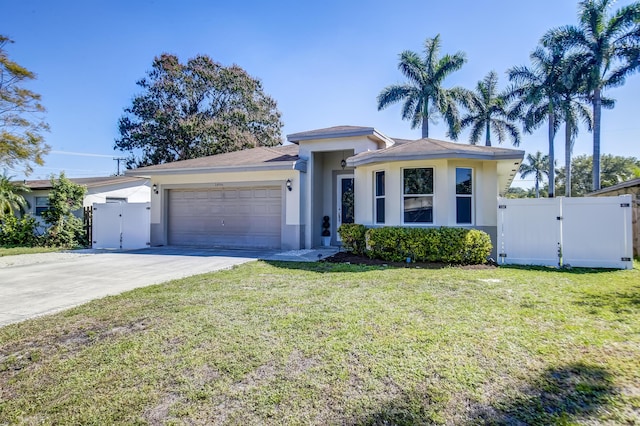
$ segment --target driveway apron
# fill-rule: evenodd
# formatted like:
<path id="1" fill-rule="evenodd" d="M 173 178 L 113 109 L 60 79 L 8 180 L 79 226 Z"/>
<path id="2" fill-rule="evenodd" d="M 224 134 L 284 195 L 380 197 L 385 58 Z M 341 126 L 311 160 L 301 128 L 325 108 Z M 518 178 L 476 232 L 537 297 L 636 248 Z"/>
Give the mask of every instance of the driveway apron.
<path id="1" fill-rule="evenodd" d="M 254 251 L 222 251 L 180 248 L 155 248 L 136 251 L 108 252 L 87 251 L 60 253 L 48 253 L 0 257 L 0 326 L 73 307 L 91 300 L 141 287 L 198 274 L 224 269 L 263 257 L 269 253 Z"/>

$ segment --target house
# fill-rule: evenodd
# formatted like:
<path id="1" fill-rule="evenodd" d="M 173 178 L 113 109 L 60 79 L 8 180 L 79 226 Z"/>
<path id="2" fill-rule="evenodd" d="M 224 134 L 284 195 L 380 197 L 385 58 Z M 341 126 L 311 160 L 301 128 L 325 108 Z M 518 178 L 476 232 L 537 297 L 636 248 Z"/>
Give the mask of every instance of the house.
<path id="1" fill-rule="evenodd" d="M 632 196 L 632 218 L 633 240 L 633 252 L 636 257 L 640 256 L 640 178 L 638 178 L 627 181 L 589 193 L 586 195 L 595 197 L 624 195 L 628 194 Z"/>
<path id="2" fill-rule="evenodd" d="M 83 207 L 89 207 L 96 203 L 122 202 L 137 203 L 150 201 L 150 193 L 151 191 L 148 179 L 141 178 L 130 176 L 111 176 L 107 177 L 68 178 L 71 182 L 87 187 L 87 192 L 83 201 Z M 49 194 L 52 188 L 51 180 L 28 180 L 23 182 L 32 191 L 22 194 L 30 206 L 28 212 L 38 219 L 42 216 L 42 212 L 48 208 L 48 202 Z M 78 211 L 77 215 L 82 218 L 82 213 Z"/>
<path id="3" fill-rule="evenodd" d="M 190 245 L 214 247 L 300 249 L 318 247 L 321 243 L 323 217 L 330 217 L 331 245 L 341 244 L 336 229 L 343 223 L 355 222 L 370 226 L 457 226 L 481 229 L 489 233 L 495 244 L 497 232 L 497 197 L 508 189 L 524 156 L 521 150 L 460 144 L 430 139 L 408 140 L 390 138 L 373 127 L 338 126 L 288 135 L 289 144 L 276 147 L 264 147 L 128 170 L 125 175 L 149 178 L 152 184 L 151 205 L 151 245 Z"/>

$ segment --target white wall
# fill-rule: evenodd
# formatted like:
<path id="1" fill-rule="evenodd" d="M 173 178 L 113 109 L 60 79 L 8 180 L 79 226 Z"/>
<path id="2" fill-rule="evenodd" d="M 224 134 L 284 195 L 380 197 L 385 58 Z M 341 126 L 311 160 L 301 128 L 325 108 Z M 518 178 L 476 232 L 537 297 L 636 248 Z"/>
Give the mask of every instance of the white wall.
<path id="1" fill-rule="evenodd" d="M 374 206 L 374 171 L 385 171 L 385 225 L 390 226 L 403 225 L 403 194 L 402 169 L 407 168 L 425 167 L 434 169 L 434 221 L 433 226 L 463 226 L 456 223 L 456 201 L 455 186 L 456 182 L 455 171 L 456 167 L 467 167 L 473 169 L 473 211 L 474 221 L 473 226 L 496 226 L 495 200 L 498 194 L 497 187 L 496 164 L 490 161 L 458 160 L 439 159 L 433 160 L 407 161 L 361 166 L 355 170 L 356 190 L 355 208 L 356 222 L 366 225 L 375 225 L 373 216 Z"/>

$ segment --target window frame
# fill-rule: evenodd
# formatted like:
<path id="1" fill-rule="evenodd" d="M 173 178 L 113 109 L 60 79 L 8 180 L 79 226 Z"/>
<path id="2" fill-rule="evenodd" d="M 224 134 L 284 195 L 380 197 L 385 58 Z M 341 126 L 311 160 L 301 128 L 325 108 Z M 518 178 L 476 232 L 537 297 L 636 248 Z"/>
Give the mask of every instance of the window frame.
<path id="1" fill-rule="evenodd" d="M 377 170 L 373 172 L 373 222 L 376 224 L 385 224 L 386 218 L 386 175 L 385 170 Z M 382 203 L 382 219 L 380 222 L 378 214 L 379 212 L 378 208 L 378 204 L 379 200 L 383 200 Z M 378 176 L 380 173 L 382 176 L 382 194 L 379 194 L 378 181 Z"/>
<path id="2" fill-rule="evenodd" d="M 474 207 L 475 192 L 474 187 L 474 169 L 471 167 L 464 166 L 455 167 L 454 191 L 455 199 L 455 205 L 456 225 L 473 225 L 475 220 Z M 458 170 L 463 170 L 470 170 L 471 177 L 470 194 L 458 194 Z M 458 218 L 458 199 L 463 199 L 461 198 L 470 199 L 469 206 L 470 218 L 470 222 L 460 222 Z"/>
<path id="3" fill-rule="evenodd" d="M 34 215 L 37 217 L 42 217 L 42 213 L 49 210 L 50 209 L 49 196 L 35 196 L 34 205 Z M 43 199 L 47 200 L 46 201 L 46 204 L 40 206 L 38 201 Z"/>
<path id="4" fill-rule="evenodd" d="M 436 192 L 435 185 L 436 178 L 435 177 L 436 168 L 433 166 L 419 166 L 417 167 L 407 167 L 401 168 L 401 201 L 400 205 L 402 225 L 405 226 L 416 226 L 420 227 L 429 226 L 433 226 L 436 224 L 435 207 Z M 416 170 L 418 169 L 431 169 L 431 188 L 432 192 L 429 194 L 405 194 L 405 170 Z M 405 200 L 407 197 L 416 198 L 425 198 L 431 200 L 431 222 L 409 222 L 405 221 Z"/>

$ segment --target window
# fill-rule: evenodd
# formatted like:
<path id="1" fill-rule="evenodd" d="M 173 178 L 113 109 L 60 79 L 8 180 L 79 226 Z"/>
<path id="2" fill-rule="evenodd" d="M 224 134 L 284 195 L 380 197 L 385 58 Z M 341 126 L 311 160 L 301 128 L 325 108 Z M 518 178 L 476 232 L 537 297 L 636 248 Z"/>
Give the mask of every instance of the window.
<path id="1" fill-rule="evenodd" d="M 385 171 L 379 171 L 375 173 L 375 223 L 385 223 Z"/>
<path id="2" fill-rule="evenodd" d="M 35 212 L 36 216 L 42 216 L 43 212 L 48 210 L 49 208 L 49 201 L 48 197 L 36 197 L 35 200 Z"/>
<path id="3" fill-rule="evenodd" d="M 472 200 L 473 196 L 472 181 L 472 168 L 456 168 L 456 223 L 461 224 L 472 224 Z"/>
<path id="4" fill-rule="evenodd" d="M 404 223 L 433 223 L 433 168 L 416 168 L 412 169 L 403 169 L 403 209 Z"/>

